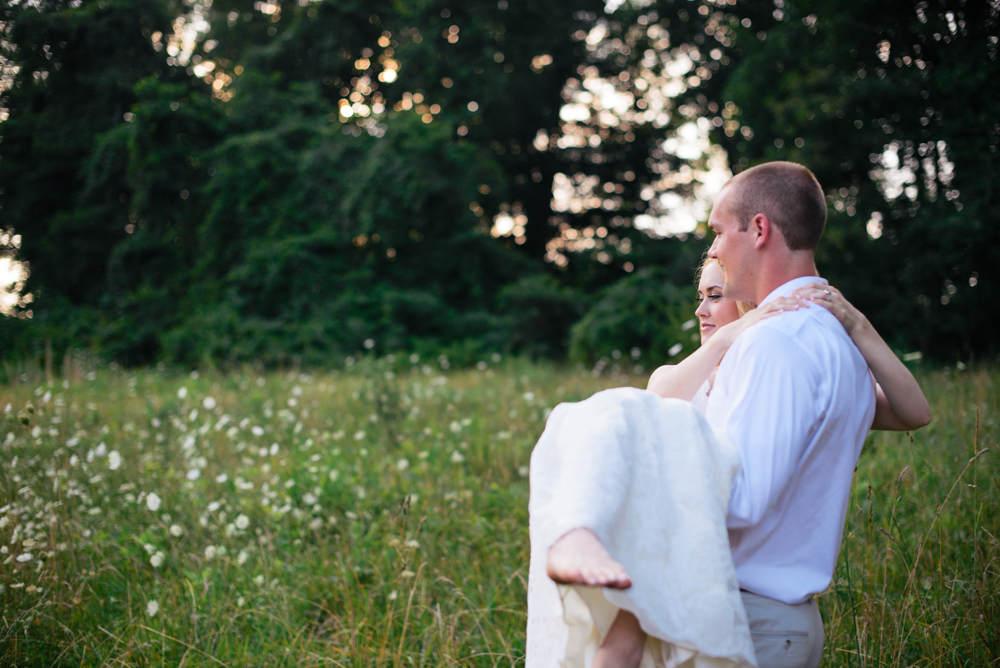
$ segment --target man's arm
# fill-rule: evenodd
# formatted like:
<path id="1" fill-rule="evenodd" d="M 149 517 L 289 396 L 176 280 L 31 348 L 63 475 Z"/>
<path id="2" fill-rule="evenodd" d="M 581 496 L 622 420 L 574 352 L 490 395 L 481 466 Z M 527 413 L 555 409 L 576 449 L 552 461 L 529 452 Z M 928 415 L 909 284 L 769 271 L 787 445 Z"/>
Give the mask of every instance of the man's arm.
<path id="1" fill-rule="evenodd" d="M 738 369 L 729 382 L 729 406 L 724 427 L 740 451 L 742 470 L 735 480 L 727 521 L 729 528 L 743 528 L 755 525 L 772 509 L 793 475 L 820 415 L 817 405 L 820 378 L 814 363 L 788 335 L 769 327 L 761 327 L 745 334 L 749 339 L 741 344 L 734 368 Z"/>

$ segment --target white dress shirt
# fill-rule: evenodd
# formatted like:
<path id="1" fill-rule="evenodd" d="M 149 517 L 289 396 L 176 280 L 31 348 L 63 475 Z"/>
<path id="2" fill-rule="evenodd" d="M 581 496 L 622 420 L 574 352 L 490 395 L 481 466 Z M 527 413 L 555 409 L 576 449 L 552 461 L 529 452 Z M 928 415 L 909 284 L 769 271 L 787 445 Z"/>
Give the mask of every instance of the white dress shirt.
<path id="1" fill-rule="evenodd" d="M 740 453 L 742 468 L 734 483 L 727 520 L 731 550 L 741 589 L 793 605 L 828 587 L 838 558 L 853 473 L 875 411 L 874 383 L 865 360 L 835 316 L 819 305 L 768 318 L 742 333 L 724 357 L 709 398 L 706 416 L 714 428 L 727 432 Z M 802 285 L 823 279 L 803 276 L 775 289 L 762 303 L 787 295 Z"/>

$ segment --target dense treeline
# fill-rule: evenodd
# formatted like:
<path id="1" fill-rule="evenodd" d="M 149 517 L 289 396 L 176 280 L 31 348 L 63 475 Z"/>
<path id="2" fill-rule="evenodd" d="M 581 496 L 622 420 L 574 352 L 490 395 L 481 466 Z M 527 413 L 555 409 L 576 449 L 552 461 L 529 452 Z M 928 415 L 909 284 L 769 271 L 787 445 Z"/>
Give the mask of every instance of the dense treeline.
<path id="1" fill-rule="evenodd" d="M 0 230 L 30 271 L 18 317 L 0 318 L 4 358 L 36 357 L 47 339 L 58 354 L 73 347 L 132 364 L 301 360 L 316 364 L 361 350 L 443 352 L 465 363 L 493 349 L 586 360 L 634 348 L 654 363 L 690 349 L 691 273 L 705 247 L 704 208 L 724 174 L 773 158 L 809 164 L 829 193 L 830 221 L 820 254 L 821 270 L 864 310 L 897 348 L 953 359 L 994 353 L 998 251 L 997 145 L 1000 140 L 998 9 L 985 2 L 698 2 L 546 2 L 248 2 L 177 3 L 166 0 L 51 1 L 3 4 L 0 146 Z"/>

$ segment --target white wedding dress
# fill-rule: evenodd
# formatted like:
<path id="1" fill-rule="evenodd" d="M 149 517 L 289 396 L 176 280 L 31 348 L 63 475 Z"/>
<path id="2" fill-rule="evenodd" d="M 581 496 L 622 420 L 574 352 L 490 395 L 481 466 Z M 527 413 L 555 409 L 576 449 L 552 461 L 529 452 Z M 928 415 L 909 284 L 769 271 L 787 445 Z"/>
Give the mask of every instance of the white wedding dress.
<path id="1" fill-rule="evenodd" d="M 640 668 L 721 668 L 755 665 L 754 650 L 729 549 L 725 521 L 733 479 L 740 467 L 738 451 L 727 437 L 715 433 L 691 402 L 664 399 L 643 389 L 621 388 L 600 392 L 580 403 L 563 403 L 554 409 L 531 456 L 529 505 L 531 552 L 529 570 L 526 668 L 587 668 L 620 608 L 634 613 L 648 636 Z M 570 529 L 583 526 L 594 531 L 611 556 L 625 567 L 634 585 L 627 591 L 555 584 L 545 573 L 548 548 Z M 707 387 L 703 387 L 695 401 L 703 403 Z"/>

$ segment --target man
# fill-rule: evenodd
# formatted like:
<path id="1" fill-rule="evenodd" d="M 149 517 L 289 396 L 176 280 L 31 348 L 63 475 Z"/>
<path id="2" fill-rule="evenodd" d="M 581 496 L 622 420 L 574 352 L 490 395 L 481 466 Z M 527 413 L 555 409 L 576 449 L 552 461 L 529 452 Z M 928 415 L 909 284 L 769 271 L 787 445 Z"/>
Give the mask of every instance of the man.
<path id="1" fill-rule="evenodd" d="M 823 629 L 814 596 L 829 585 L 838 554 L 854 467 L 875 411 L 875 393 L 866 361 L 839 322 L 826 308 L 804 308 L 762 320 L 742 333 L 722 359 L 707 405 L 706 418 L 717 432 L 726 432 L 738 451 L 741 470 L 733 482 L 726 518 L 729 548 L 747 617 L 758 664 L 761 668 L 818 666 L 822 655 Z M 709 224 L 716 236 L 708 255 L 719 263 L 725 274 L 724 296 L 732 300 L 756 302 L 762 306 L 805 285 L 819 281 L 813 255 L 826 221 L 826 205 L 822 190 L 809 169 L 789 162 L 772 162 L 741 172 L 726 185 L 711 213 Z M 626 569 L 608 554 L 590 524 L 582 523 L 558 539 L 548 551 L 546 573 L 553 582 L 627 589 L 633 584 Z M 601 642 L 593 666 L 638 666 L 646 636 L 635 615 L 622 607 Z M 544 434 L 535 451 L 548 452 Z"/>
<path id="2" fill-rule="evenodd" d="M 824 308 L 807 308 L 762 321 L 742 334 L 721 362 L 705 415 L 713 426 L 728 433 L 739 450 L 743 469 L 735 481 L 727 519 L 731 550 L 749 621 L 759 666 L 819 666 L 825 636 L 814 595 L 829 586 L 838 555 L 854 469 L 875 410 L 874 388 L 865 360 L 835 317 Z M 826 203 L 819 184 L 809 169 L 790 162 L 771 162 L 742 172 L 728 183 L 714 205 L 708 224 L 716 236 L 708 256 L 718 260 L 725 274 L 724 297 L 764 304 L 818 279 L 813 255 L 826 222 Z"/>

